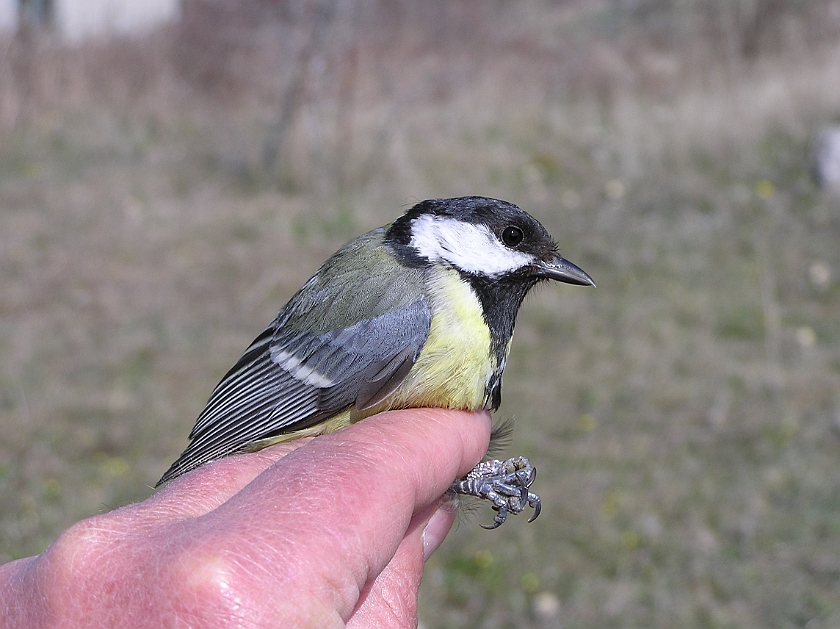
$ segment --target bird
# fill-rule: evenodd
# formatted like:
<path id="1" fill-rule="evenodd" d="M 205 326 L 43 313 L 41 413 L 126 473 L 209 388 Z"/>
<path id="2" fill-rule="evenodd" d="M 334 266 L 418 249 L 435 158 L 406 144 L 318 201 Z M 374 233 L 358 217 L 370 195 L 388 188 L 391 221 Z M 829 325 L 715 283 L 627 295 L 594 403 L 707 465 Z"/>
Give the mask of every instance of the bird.
<path id="1" fill-rule="evenodd" d="M 510 349 L 517 313 L 527 293 L 536 285 L 549 279 L 573 285 L 596 286 L 589 274 L 559 255 L 555 241 L 536 219 L 512 203 L 482 196 L 422 200 L 392 222 L 350 241 L 333 254 L 294 295 L 215 387 L 189 435 L 189 445 L 159 480 L 158 487 L 206 463 L 235 453 L 250 452 L 293 439 L 329 433 L 386 410 L 426 407 L 496 411 L 500 406 L 502 377 Z M 496 512 L 493 529 L 529 503 L 539 515 L 540 498 L 529 490 L 537 472 L 524 456 L 504 461 L 483 461 L 465 478 L 452 483 L 453 492 L 490 499 Z"/>

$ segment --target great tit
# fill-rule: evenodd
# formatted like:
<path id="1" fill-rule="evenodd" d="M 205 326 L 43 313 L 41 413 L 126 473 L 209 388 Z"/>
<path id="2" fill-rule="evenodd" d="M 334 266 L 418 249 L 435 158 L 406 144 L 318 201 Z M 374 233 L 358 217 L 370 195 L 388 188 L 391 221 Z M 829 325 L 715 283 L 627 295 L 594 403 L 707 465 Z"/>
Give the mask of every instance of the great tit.
<path id="1" fill-rule="evenodd" d="M 519 308 L 527 292 L 543 279 L 594 287 L 591 276 L 558 254 L 555 242 L 540 223 L 512 203 L 484 197 L 472 196 L 421 201 L 393 222 L 349 242 L 327 260 L 282 309 L 215 388 L 189 435 L 190 444 L 157 483 L 163 484 L 207 462 L 236 453 L 253 451 L 284 441 L 332 432 L 366 417 L 391 409 L 426 407 L 495 411 L 501 403 L 501 382 Z M 451 487 L 455 492 L 490 499 L 497 514 L 492 529 L 502 523 L 508 513 L 520 513 L 528 502 L 539 514 L 539 497 L 529 491 L 536 471 L 524 457 L 502 461 L 486 461 Z"/>

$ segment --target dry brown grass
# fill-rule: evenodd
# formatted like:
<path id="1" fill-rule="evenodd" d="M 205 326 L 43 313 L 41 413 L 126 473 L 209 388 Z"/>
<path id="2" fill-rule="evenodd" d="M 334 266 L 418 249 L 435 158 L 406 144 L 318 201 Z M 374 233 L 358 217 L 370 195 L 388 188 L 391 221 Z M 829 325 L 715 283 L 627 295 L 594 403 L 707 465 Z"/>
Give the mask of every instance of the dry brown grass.
<path id="1" fill-rule="evenodd" d="M 422 600 L 426 627 L 660 626 L 827 627 L 838 624 L 840 348 L 840 206 L 814 188 L 806 169 L 806 152 L 814 126 L 840 114 L 839 3 L 683 3 L 593 2 L 481 2 L 338 5 L 317 36 L 313 12 L 292 2 L 259 29 L 232 23 L 197 55 L 195 44 L 210 37 L 198 21 L 142 40 L 94 42 L 72 50 L 46 40 L 4 42 L 0 65 L 0 507 L 0 560 L 36 553 L 73 521 L 152 494 L 150 487 L 185 443 L 188 430 L 212 386 L 282 303 L 343 240 L 390 219 L 415 199 L 477 192 L 515 201 L 544 221 L 569 257 L 595 276 L 598 290 L 545 289 L 525 303 L 506 380 L 502 416 L 518 417 L 512 452 L 528 454 L 538 466 L 545 513 L 535 524 L 514 523 L 491 535 L 466 522 L 430 562 Z"/>

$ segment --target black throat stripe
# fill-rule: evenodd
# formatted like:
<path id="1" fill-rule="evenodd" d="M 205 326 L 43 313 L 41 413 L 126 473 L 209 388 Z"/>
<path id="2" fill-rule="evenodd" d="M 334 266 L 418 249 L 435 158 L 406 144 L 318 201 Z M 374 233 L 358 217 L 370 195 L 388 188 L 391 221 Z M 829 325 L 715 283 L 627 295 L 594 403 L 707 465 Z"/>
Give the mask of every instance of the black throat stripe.
<path id="1" fill-rule="evenodd" d="M 491 342 L 491 350 L 496 360 L 496 370 L 488 386 L 487 396 L 490 401 L 492 410 L 496 410 L 501 402 L 501 380 L 506 358 L 508 344 L 514 331 L 516 315 L 525 295 L 540 280 L 532 275 L 516 274 L 495 278 L 461 272 L 461 277 L 470 284 L 480 301 L 484 320 L 490 330 Z"/>

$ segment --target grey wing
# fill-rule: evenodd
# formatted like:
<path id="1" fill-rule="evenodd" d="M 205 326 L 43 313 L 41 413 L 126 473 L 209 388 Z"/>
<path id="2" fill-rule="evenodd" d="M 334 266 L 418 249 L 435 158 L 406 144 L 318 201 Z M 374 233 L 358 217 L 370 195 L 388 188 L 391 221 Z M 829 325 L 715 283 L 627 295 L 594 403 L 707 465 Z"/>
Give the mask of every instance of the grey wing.
<path id="1" fill-rule="evenodd" d="M 162 484 L 207 462 L 242 450 L 255 441 L 312 426 L 352 406 L 363 409 L 374 405 L 393 392 L 411 369 L 427 338 L 432 316 L 424 298 L 406 306 L 337 330 L 318 333 L 271 326 L 257 338 L 215 389 L 190 434 L 191 443 L 157 484 Z"/>

